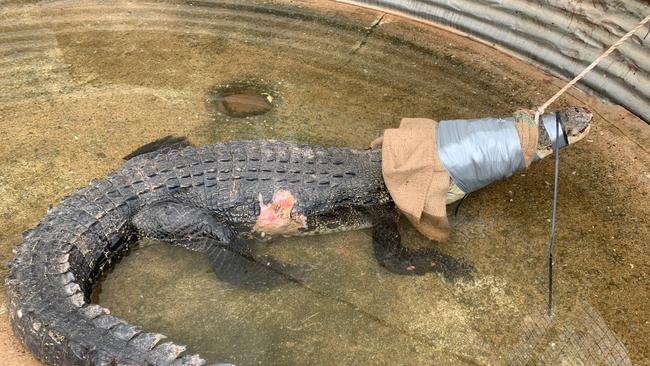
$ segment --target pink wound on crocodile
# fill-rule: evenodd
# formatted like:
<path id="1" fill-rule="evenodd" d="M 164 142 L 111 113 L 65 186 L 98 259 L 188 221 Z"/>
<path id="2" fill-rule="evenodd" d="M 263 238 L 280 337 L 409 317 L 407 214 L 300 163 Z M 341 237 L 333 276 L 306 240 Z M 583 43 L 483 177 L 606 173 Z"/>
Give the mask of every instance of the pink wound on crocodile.
<path id="1" fill-rule="evenodd" d="M 294 196 L 287 190 L 280 190 L 275 192 L 270 203 L 265 204 L 261 192 L 259 195 L 260 213 L 253 228 L 254 231 L 270 235 L 289 235 L 298 233 L 300 228 L 307 228 L 307 218 L 302 214 L 292 213 L 295 202 Z"/>

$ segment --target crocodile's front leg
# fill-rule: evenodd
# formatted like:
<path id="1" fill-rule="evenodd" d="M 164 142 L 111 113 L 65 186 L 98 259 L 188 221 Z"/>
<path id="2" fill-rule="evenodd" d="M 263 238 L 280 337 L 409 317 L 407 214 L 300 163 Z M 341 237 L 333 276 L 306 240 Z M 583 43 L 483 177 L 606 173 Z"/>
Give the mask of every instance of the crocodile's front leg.
<path id="1" fill-rule="evenodd" d="M 280 263 L 268 256 L 254 256 L 245 241 L 225 222 L 221 222 L 210 211 L 176 202 L 170 201 L 164 201 L 145 207 L 133 217 L 132 224 L 140 236 L 156 239 L 179 245 L 191 250 L 205 252 L 217 277 L 225 282 L 244 288 L 264 288 L 273 287 L 296 279 L 295 269 L 291 266 Z"/>
<path id="2" fill-rule="evenodd" d="M 389 271 L 399 274 L 421 275 L 432 272 L 442 274 L 445 279 L 452 281 L 461 278 L 470 278 L 474 269 L 470 264 L 434 249 L 426 248 L 412 249 L 402 245 L 398 224 L 398 215 L 395 210 L 387 208 L 377 211 L 374 217 L 373 230 L 373 250 L 377 261 Z"/>

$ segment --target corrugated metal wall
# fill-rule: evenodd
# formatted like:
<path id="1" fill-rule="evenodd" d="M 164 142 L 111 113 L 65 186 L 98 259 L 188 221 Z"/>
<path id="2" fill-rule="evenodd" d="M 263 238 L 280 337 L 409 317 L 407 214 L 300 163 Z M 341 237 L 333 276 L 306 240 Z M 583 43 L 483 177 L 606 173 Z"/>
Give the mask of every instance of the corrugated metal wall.
<path id="1" fill-rule="evenodd" d="M 570 79 L 590 63 L 620 37 L 650 13 L 650 1 L 646 0 L 447 0 L 342 0 L 346 2 L 399 13 L 409 17 L 449 27 L 497 45 L 520 58 L 533 63 L 555 74 Z M 650 30 L 646 25 L 580 82 L 579 87 L 590 90 L 623 106 L 650 123 Z"/>

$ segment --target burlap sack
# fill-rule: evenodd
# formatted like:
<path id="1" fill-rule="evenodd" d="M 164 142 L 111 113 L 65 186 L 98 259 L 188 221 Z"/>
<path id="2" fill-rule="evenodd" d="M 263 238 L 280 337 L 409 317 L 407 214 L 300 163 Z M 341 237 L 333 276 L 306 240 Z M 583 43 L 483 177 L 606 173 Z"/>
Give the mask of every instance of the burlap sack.
<path id="1" fill-rule="evenodd" d="M 449 235 L 449 224 L 446 214 L 446 204 L 448 192 L 460 191 L 451 180 L 447 171 L 439 158 L 436 142 L 436 121 L 422 118 L 403 118 L 399 128 L 385 130 L 383 137 L 372 142 L 371 147 L 382 146 L 382 167 L 385 183 L 392 198 L 398 208 L 422 234 L 433 240 L 446 240 Z M 537 147 L 538 129 L 530 111 L 516 111 L 515 116 L 515 123 L 527 168 L 535 157 Z"/>
<path id="2" fill-rule="evenodd" d="M 446 214 L 446 196 L 450 181 L 449 175 L 439 159 L 436 146 L 436 122 L 430 119 L 410 118 L 403 118 L 398 129 L 385 129 L 382 144 L 382 166 L 385 183 L 396 205 L 402 212 L 421 233 L 433 240 L 447 240 L 449 233 L 449 225 Z"/>
<path id="3" fill-rule="evenodd" d="M 515 119 L 515 126 L 519 135 L 520 143 L 526 164 L 526 168 L 528 168 L 530 164 L 534 159 L 537 151 L 537 144 L 539 132 L 538 127 L 534 121 L 534 112 L 526 110 L 518 110 L 513 115 Z"/>

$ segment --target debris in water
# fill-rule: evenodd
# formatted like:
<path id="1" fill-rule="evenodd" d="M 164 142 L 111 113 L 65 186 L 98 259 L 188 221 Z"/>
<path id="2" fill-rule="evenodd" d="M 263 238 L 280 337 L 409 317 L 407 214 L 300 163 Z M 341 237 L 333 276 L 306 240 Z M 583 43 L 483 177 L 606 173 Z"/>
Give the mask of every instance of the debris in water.
<path id="1" fill-rule="evenodd" d="M 222 112 L 233 117 L 244 117 L 263 114 L 271 110 L 272 105 L 268 99 L 262 95 L 248 94 L 240 93 L 238 94 L 234 94 L 221 97 L 221 99 L 217 101 L 218 108 L 222 109 Z"/>
<path id="2" fill-rule="evenodd" d="M 270 111 L 274 106 L 273 102 L 275 98 L 269 87 L 262 86 L 253 81 L 239 81 L 223 86 L 218 86 L 207 93 L 207 101 L 213 109 L 222 114 L 232 117 L 240 118 L 264 114 Z"/>

